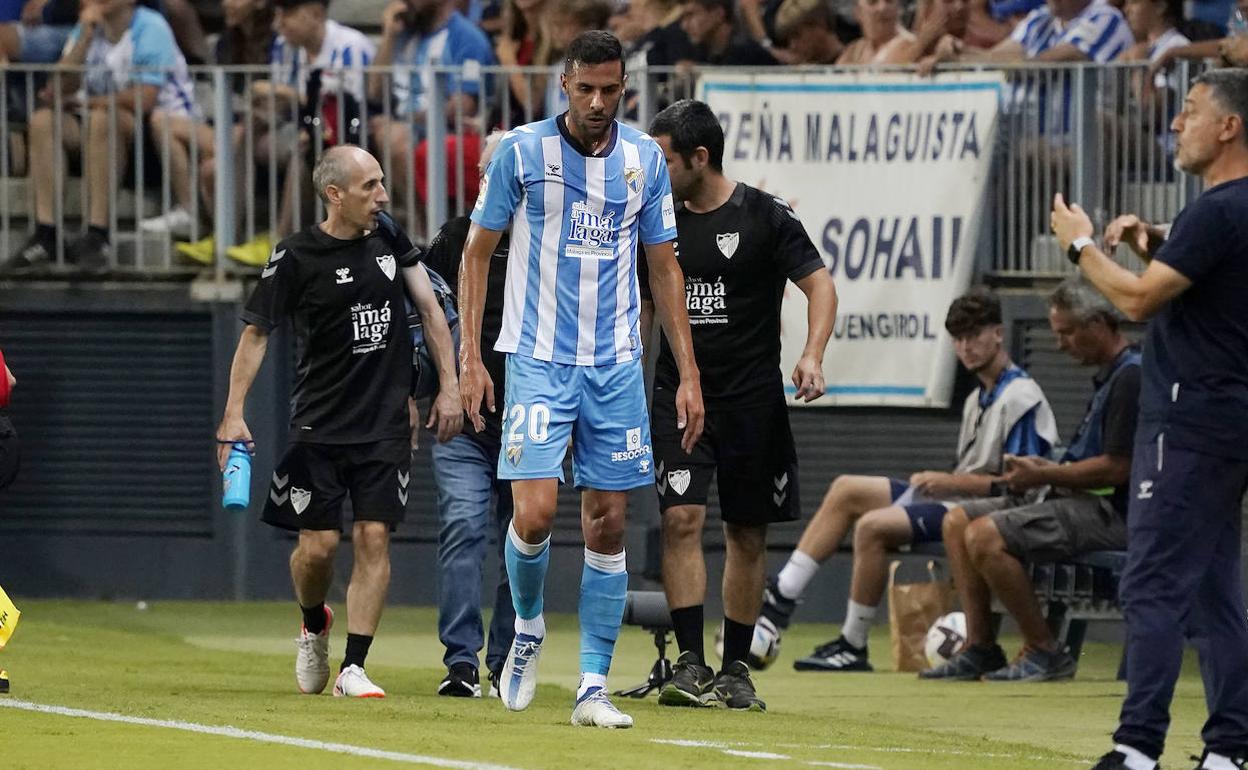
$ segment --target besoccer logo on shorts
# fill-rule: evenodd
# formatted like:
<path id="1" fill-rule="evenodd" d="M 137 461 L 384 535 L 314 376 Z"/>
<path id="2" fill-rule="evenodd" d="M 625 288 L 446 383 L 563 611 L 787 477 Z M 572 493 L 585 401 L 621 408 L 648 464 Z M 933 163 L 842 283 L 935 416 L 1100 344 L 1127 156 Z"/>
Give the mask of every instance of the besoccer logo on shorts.
<path id="1" fill-rule="evenodd" d="M 641 427 L 626 429 L 625 442 L 625 451 L 611 452 L 611 462 L 624 462 L 636 460 L 651 454 L 650 446 L 642 443 Z"/>

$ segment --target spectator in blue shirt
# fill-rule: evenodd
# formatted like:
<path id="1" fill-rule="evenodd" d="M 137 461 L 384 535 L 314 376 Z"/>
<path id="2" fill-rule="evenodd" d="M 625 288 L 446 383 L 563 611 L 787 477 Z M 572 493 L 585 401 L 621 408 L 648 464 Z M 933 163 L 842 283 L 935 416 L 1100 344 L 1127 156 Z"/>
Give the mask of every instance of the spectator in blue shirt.
<path id="1" fill-rule="evenodd" d="M 445 98 L 440 105 L 449 127 L 458 128 L 457 119 L 467 120 L 477 116 L 483 89 L 483 79 L 478 68 L 496 63 L 492 46 L 483 32 L 457 10 L 454 0 L 393 0 L 384 12 L 382 39 L 375 63 L 379 66 L 398 64 L 410 69 L 392 83 L 388 75 L 370 76 L 369 93 L 373 101 L 384 102 L 386 88 L 391 88 L 392 103 L 389 115 L 379 115 L 371 121 L 370 131 L 380 155 L 385 156 L 389 147 L 388 172 L 391 192 L 397 199 L 405 194 L 413 149 L 424 137 L 430 100 L 434 94 Z M 470 144 L 477 150 L 471 158 L 466 151 L 463 163 L 470 173 L 478 161 L 480 144 L 478 139 Z M 459 146 L 448 137 L 448 163 L 455 164 Z M 436 72 L 425 65 L 450 67 L 451 71 Z M 426 200 L 426 191 L 418 190 L 421 200 Z M 453 164 L 447 179 L 454 179 Z"/>
<path id="2" fill-rule="evenodd" d="M 188 115 L 194 112 L 190 80 L 184 59 L 163 16 L 148 8 L 136 6 L 135 0 L 87 0 L 81 4 L 79 22 L 70 35 L 60 62 L 67 69 L 60 80 L 64 93 L 41 92 L 45 105 L 31 114 L 29 138 L 31 179 L 34 190 L 36 231 L 5 267 L 17 271 L 46 267 L 52 260 L 60 234 L 54 219 L 55 173 L 67 166 L 52 161 L 63 148 L 55 145 L 53 98 L 62 101 L 63 117 L 60 134 L 66 148 L 82 152 L 89 202 L 86 232 L 68 250 L 69 259 L 88 272 L 102 272 L 109 268 L 110 254 L 108 223 L 112 176 L 126 167 L 137 123 L 157 109 L 171 115 Z M 86 120 L 81 122 L 79 107 L 85 108 Z"/>
<path id="3" fill-rule="evenodd" d="M 987 51 L 965 49 L 956 56 L 959 61 L 1013 62 L 1018 61 L 1053 62 L 1086 62 L 1105 63 L 1115 58 L 1135 42 L 1122 12 L 1103 0 L 1049 0 L 1045 4 L 1030 12 L 1015 28 L 1010 37 Z"/>

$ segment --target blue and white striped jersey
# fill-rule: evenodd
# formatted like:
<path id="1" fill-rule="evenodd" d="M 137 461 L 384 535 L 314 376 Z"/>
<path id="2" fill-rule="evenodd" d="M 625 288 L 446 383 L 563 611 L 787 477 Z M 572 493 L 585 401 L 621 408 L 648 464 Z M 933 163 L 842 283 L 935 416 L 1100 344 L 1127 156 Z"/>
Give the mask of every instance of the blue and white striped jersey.
<path id="1" fill-rule="evenodd" d="M 325 22 L 325 34 L 316 60 L 310 61 L 306 49 L 290 45 L 281 35 L 274 39 L 270 52 L 271 79 L 290 86 L 305 94 L 310 73 L 317 68 L 322 70 L 321 86 L 323 94 L 349 93 L 361 104 L 366 100 L 365 68 L 370 66 L 377 52 L 372 41 L 360 31 L 330 19 Z"/>
<path id="2" fill-rule="evenodd" d="M 453 11 L 441 28 L 426 35 L 404 34 L 396 43 L 395 63 L 411 68 L 407 79 L 396 78 L 394 85 L 396 101 L 394 112 L 396 116 L 407 116 L 413 113 L 424 113 L 428 108 L 428 95 L 434 92 L 434 72 L 424 65 L 454 65 L 460 68 L 459 72 L 439 74 L 443 100 L 454 94 L 463 93 L 480 98 L 482 87 L 481 67 L 496 64 L 496 59 L 489 40 L 481 29 L 457 11 Z"/>
<path id="3" fill-rule="evenodd" d="M 502 328 L 495 350 L 563 364 L 600 366 L 631 361 L 641 356 L 639 325 L 640 303 L 636 264 L 638 244 L 651 245 L 676 239 L 674 207 L 665 159 L 657 143 L 645 133 L 615 122 L 611 143 L 597 156 L 587 156 L 569 139 L 561 116 L 518 127 L 504 136 L 486 172 L 471 220 L 493 231 L 512 227 Z"/>
<path id="4" fill-rule="evenodd" d="M 1115 58 L 1135 41 L 1122 13 L 1103 0 L 1093 0 L 1077 16 L 1066 22 L 1053 16 L 1047 4 L 1037 8 L 1016 25 L 1010 38 L 1021 44 L 1028 60 L 1061 44 L 1074 44 L 1091 62 L 1105 63 Z"/>
<path id="5" fill-rule="evenodd" d="M 136 7 L 129 27 L 116 43 L 108 41 L 102 29 L 98 27 L 89 45 L 84 63 L 86 70 L 78 95 L 80 99 L 123 91 L 135 85 L 150 85 L 159 87 L 156 108 L 173 115 L 197 116 L 198 111 L 194 101 L 193 88 L 186 62 L 175 42 L 173 32 L 163 16 L 147 7 Z M 67 53 L 76 45 L 82 33 L 81 25 L 76 25 L 69 34 L 63 51 Z"/>

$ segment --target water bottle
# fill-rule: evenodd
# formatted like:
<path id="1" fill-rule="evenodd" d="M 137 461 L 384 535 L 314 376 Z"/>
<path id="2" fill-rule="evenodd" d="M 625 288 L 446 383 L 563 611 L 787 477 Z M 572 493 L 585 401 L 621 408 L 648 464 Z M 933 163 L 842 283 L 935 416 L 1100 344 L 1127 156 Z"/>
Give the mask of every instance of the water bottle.
<path id="1" fill-rule="evenodd" d="M 240 511 L 246 510 L 249 504 L 251 468 L 251 457 L 246 443 L 241 441 L 233 443 L 223 474 L 223 505 L 227 510 Z"/>

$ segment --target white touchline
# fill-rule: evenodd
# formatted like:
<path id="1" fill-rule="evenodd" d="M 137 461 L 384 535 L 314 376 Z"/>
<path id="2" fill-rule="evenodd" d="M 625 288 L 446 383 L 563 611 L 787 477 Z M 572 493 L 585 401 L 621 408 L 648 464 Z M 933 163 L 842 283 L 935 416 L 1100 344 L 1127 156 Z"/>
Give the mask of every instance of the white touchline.
<path id="1" fill-rule="evenodd" d="M 650 739 L 653 743 L 690 748 L 707 748 L 719 750 L 726 755 L 747 758 L 770 760 L 793 760 L 789 755 L 763 751 L 751 751 L 729 748 L 731 746 L 751 745 L 743 742 L 722 742 L 679 739 Z M 884 770 L 880 766 L 863 764 L 852 764 L 822 761 L 804 761 L 806 765 L 823 767 L 844 768 L 855 770 Z"/>
<path id="2" fill-rule="evenodd" d="M 1050 758 L 1017 754 L 976 752 L 963 750 L 934 748 L 922 749 L 903 747 L 862 746 L 844 744 L 813 744 L 787 743 L 766 744 L 737 741 L 731 742 L 705 741 L 700 740 L 652 738 L 649 742 L 688 748 L 700 748 L 717 749 L 727 754 L 746 756 L 755 753 L 729 747 L 752 747 L 827 750 L 847 750 L 885 753 L 930 754 L 953 756 L 968 756 L 1022 759 L 1036 761 L 1054 761 L 1072 764 L 1083 764 L 1084 760 L 1054 760 Z M 814 761 L 806 761 L 808 765 L 854 768 L 878 768 L 874 765 L 860 765 L 829 763 Z"/>
<path id="3" fill-rule="evenodd" d="M 791 758 L 787 755 L 770 752 L 746 751 L 731 749 L 722 749 L 723 753 L 732 756 L 747 758 L 781 760 L 787 760 Z"/>
<path id="4" fill-rule="evenodd" d="M 380 750 L 346 744 L 312 740 L 242 729 L 230 726 L 214 726 L 181 721 L 144 718 L 111 713 L 40 704 L 19 700 L 0 699 L 0 707 L 65 716 L 177 730 L 303 748 L 412 764 L 426 765 L 457 770 L 518 770 L 508 766 Z"/>

